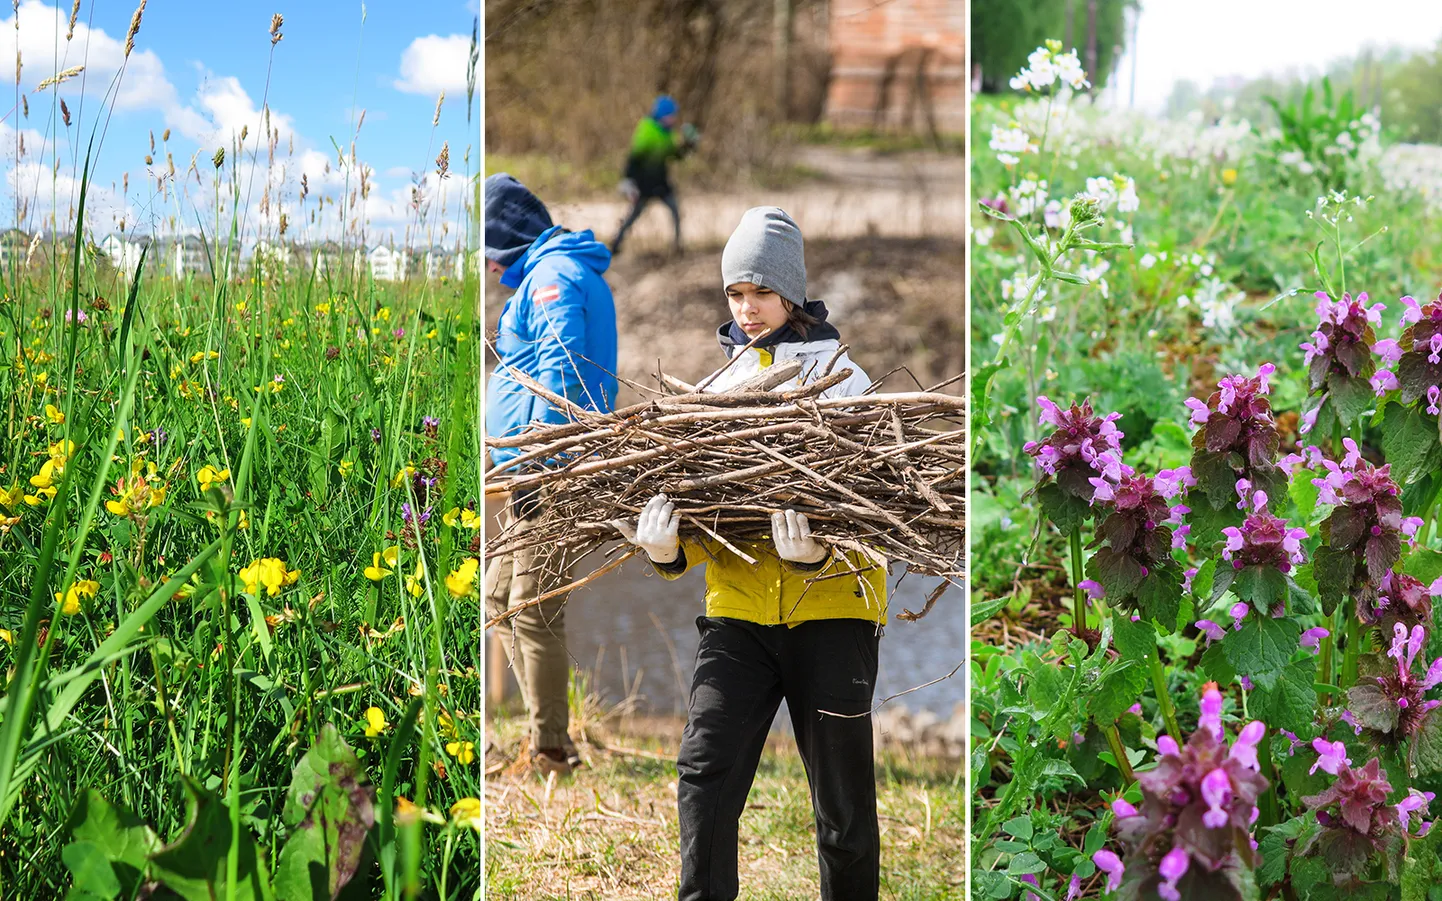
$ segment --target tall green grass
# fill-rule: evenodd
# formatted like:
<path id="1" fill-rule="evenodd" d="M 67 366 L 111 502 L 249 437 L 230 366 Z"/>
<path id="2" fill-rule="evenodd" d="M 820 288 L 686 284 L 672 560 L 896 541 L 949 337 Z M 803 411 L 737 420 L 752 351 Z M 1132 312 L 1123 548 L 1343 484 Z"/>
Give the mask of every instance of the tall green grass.
<path id="1" fill-rule="evenodd" d="M 260 236 L 245 220 L 249 187 L 232 166 L 213 165 L 214 220 L 201 225 L 213 276 L 159 277 L 150 258 L 134 272 L 116 273 L 96 256 L 84 212 L 94 159 L 84 158 L 71 245 L 42 268 L 11 265 L 0 310 L 0 630 L 0 898 L 34 898 L 134 896 L 147 878 L 187 897 L 265 898 L 285 846 L 306 828 L 287 812 L 287 792 L 309 750 L 335 754 L 338 740 L 353 748 L 375 801 L 361 865 L 344 897 L 474 897 L 478 891 L 479 835 L 452 806 L 480 796 L 479 616 L 475 591 L 458 572 L 478 553 L 478 531 L 446 513 L 479 502 L 477 272 L 468 267 L 465 279 L 377 284 L 355 269 L 242 274 L 239 245 Z M 154 839 L 138 859 L 92 838 L 99 800 L 120 810 L 111 834 Z M 466 154 L 467 207 L 454 218 L 473 249 L 479 239 L 479 178 Z M 248 585 L 240 574 L 273 557 L 294 581 Z M 416 219 L 407 236 L 422 246 L 436 241 L 440 223 Z M 375 581 L 364 570 L 393 546 L 398 562 Z M 178 861 L 207 869 L 197 883 L 175 876 Z M 204 490 L 197 477 L 205 466 L 229 474 Z M 99 860 L 112 866 L 120 890 L 109 892 Z M 255 148 L 236 143 L 230 159 L 256 158 Z M 52 498 L 42 490 L 44 465 L 51 459 Z M 373 706 L 386 720 L 378 733 L 365 714 Z M 203 829 L 216 840 L 197 851 Z"/>

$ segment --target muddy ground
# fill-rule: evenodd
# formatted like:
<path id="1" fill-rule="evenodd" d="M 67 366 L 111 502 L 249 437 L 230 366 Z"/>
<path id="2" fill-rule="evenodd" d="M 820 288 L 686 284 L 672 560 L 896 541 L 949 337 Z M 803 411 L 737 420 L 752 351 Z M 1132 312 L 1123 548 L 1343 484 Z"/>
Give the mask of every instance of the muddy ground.
<path id="1" fill-rule="evenodd" d="M 807 242 L 809 294 L 827 303 L 831 319 L 851 349 L 851 356 L 875 379 L 898 367 L 907 367 L 926 388 L 963 372 L 967 352 L 962 243 L 948 238 L 861 237 Z M 653 253 L 620 256 L 606 276 L 616 298 L 620 378 L 655 388 L 657 367 L 689 383 L 703 377 L 725 361 L 716 339 L 716 327 L 729 318 L 720 280 L 720 250 L 691 250 L 679 258 Z M 890 391 L 914 389 L 917 384 L 900 372 L 885 382 Z M 501 302 L 487 303 L 487 325 L 493 334 L 501 309 Z M 641 397 L 634 389 L 626 388 L 618 402 L 625 404 Z M 488 297 L 505 296 L 504 290 L 493 284 Z M 948 389 L 959 394 L 960 382 Z"/>

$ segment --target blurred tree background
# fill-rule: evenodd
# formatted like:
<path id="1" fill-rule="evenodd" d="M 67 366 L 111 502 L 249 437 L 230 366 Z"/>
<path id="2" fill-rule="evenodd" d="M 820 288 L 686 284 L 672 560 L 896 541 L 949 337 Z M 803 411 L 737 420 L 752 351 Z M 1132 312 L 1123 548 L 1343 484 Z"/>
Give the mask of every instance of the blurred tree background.
<path id="1" fill-rule="evenodd" d="M 1127 9 L 1138 5 L 1137 0 L 971 0 L 971 14 L 973 71 L 980 76 L 981 90 L 985 93 L 1009 90 L 1008 80 L 1026 64 L 1028 54 L 1048 39 L 1060 39 L 1067 50 L 1076 49 L 1093 85 L 1099 87 L 1107 84 L 1127 43 Z"/>

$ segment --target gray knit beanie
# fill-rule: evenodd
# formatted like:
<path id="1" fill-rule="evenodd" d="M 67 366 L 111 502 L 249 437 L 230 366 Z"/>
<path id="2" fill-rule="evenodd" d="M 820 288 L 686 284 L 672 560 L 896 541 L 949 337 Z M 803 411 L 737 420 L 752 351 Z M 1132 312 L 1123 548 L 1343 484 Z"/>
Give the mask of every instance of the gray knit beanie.
<path id="1" fill-rule="evenodd" d="M 724 248 L 722 258 L 723 286 L 746 282 L 766 287 L 800 307 L 807 299 L 803 238 L 799 228 L 789 215 L 777 207 L 757 207 L 746 211 Z"/>

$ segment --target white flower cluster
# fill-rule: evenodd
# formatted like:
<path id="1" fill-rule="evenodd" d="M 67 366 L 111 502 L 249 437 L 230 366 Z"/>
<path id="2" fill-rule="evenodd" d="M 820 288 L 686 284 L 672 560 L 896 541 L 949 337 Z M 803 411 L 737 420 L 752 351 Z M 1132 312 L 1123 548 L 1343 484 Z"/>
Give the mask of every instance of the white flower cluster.
<path id="1" fill-rule="evenodd" d="M 1028 65 L 1009 81 L 1011 88 L 1020 91 L 1038 91 L 1060 83 L 1079 91 L 1090 86 L 1075 49 L 1063 54 L 1061 41 L 1047 40 L 1045 45 L 1034 50 L 1028 57 Z"/>
<path id="2" fill-rule="evenodd" d="M 1008 166 L 1019 164 L 1021 155 L 1039 152 L 1039 146 L 1026 131 L 1013 122 L 1008 128 L 993 124 L 991 131 L 990 148 L 997 153 L 998 160 Z"/>
<path id="3" fill-rule="evenodd" d="M 1117 174 L 1110 177 L 1095 177 L 1087 179 L 1085 195 L 1095 199 L 1103 212 L 1110 210 L 1114 205 L 1121 214 L 1135 212 L 1140 206 L 1135 182 L 1132 178 Z"/>
<path id="4" fill-rule="evenodd" d="M 1029 174 L 1008 190 L 1016 217 L 1021 218 L 1029 216 L 1037 210 L 1047 207 L 1048 193 L 1048 181 Z"/>
<path id="5" fill-rule="evenodd" d="M 1388 147 L 1379 164 L 1379 169 L 1384 187 L 1391 193 L 1417 196 L 1432 212 L 1442 212 L 1442 146 L 1415 144 L 1399 144 Z"/>

